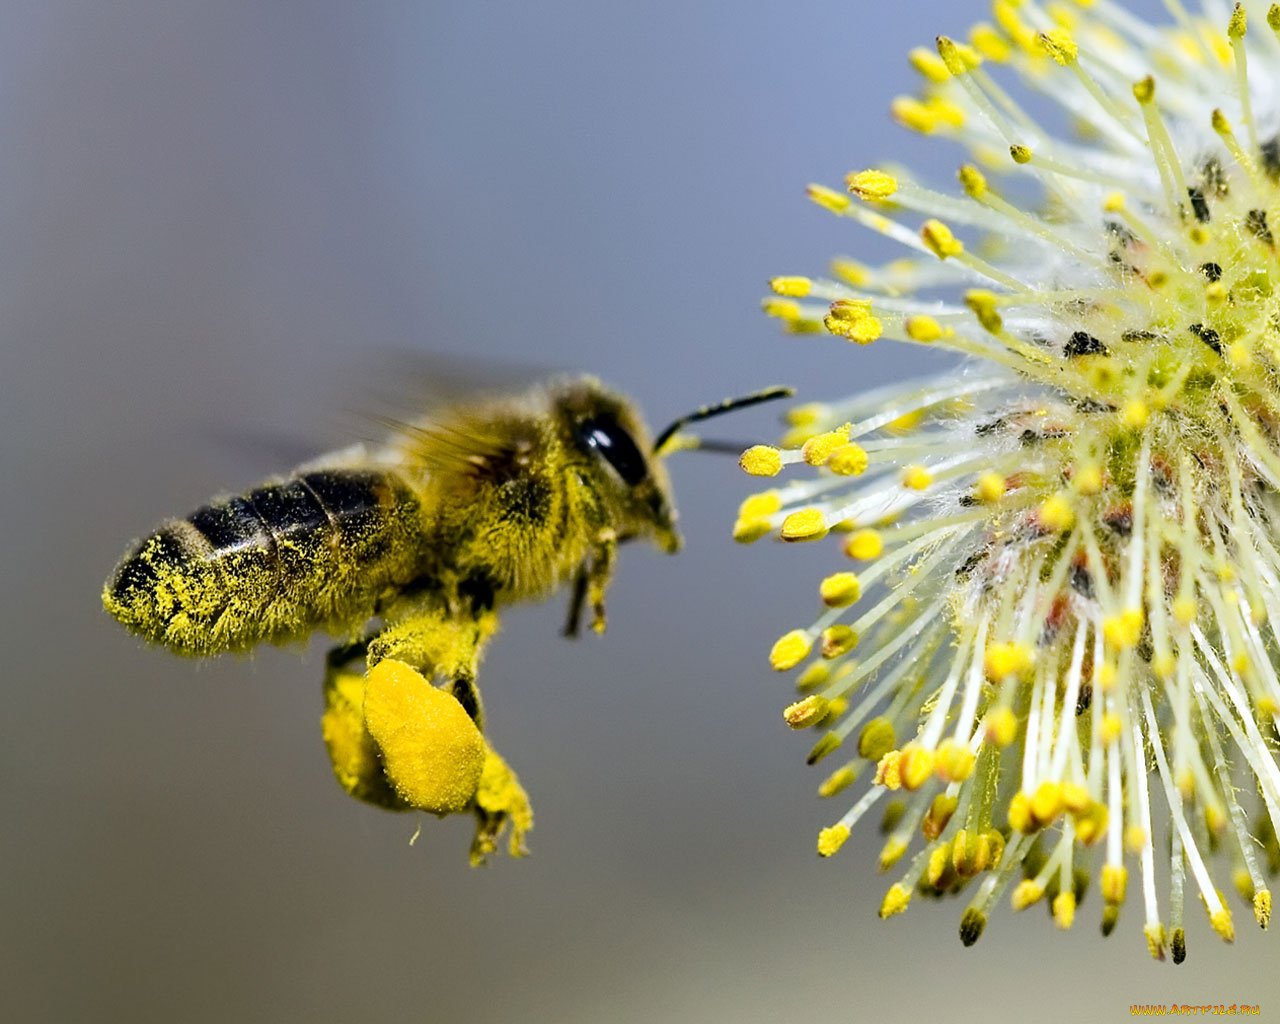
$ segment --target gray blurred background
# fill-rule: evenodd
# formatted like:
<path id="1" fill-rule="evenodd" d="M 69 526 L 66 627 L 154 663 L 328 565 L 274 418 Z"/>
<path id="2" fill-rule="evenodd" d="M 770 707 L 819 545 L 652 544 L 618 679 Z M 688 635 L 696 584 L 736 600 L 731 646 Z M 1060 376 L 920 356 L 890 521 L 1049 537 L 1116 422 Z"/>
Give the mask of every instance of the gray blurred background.
<path id="1" fill-rule="evenodd" d="M 1120 1020 L 1133 1002 L 1253 1003 L 1280 1019 L 1276 936 L 1259 935 L 1239 906 L 1237 949 L 1224 948 L 1189 904 L 1190 962 L 1180 970 L 1148 960 L 1133 897 L 1111 942 L 1098 939 L 1096 892 L 1064 936 L 1037 910 L 1014 918 L 1003 904 L 976 949 L 960 947 L 956 900 L 880 923 L 875 829 L 863 830 L 832 863 L 817 860 L 813 839 L 846 805 L 820 804 L 801 738 L 780 722 L 790 682 L 769 672 L 763 656 L 780 631 L 808 622 L 831 548 L 735 547 L 728 535 L 736 504 L 751 488 L 729 459 L 688 454 L 672 462 L 688 549 L 677 559 L 624 548 L 605 638 L 559 639 L 564 601 L 511 611 L 481 673 L 493 737 L 533 795 L 532 857 L 467 869 L 468 822 L 415 820 L 356 804 L 335 785 L 319 736 L 321 646 L 195 665 L 140 646 L 100 611 L 99 587 L 128 541 L 164 518 L 285 468 L 276 451 L 334 445 L 345 399 L 376 388 L 386 352 L 410 349 L 594 371 L 635 397 L 657 425 L 704 402 L 769 383 L 789 382 L 816 399 L 917 370 L 895 348 L 783 337 L 757 310 L 768 276 L 821 270 L 836 251 L 876 260 L 891 253 L 807 203 L 802 187 L 893 155 L 948 181 L 959 156 L 894 129 L 885 112 L 893 95 L 914 87 L 904 52 L 984 15 L 979 3 L 644 3 L 61 2 L 0 5 L 0 456 L 3 460 L 3 644 L 8 660 L 0 746 L 0 984 L 7 1021 L 792 1021 L 986 1019 L 1003 1009 L 1045 1020 Z M 730 437 L 773 437 L 772 410 L 721 422 Z"/>

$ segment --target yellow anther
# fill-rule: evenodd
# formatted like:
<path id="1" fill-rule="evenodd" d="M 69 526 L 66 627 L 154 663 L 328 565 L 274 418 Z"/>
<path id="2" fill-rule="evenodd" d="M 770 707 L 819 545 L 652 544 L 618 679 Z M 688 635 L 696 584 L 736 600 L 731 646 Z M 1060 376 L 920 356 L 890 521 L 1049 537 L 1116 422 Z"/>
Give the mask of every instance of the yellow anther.
<path id="1" fill-rule="evenodd" d="M 1153 102 L 1155 94 L 1155 81 L 1153 77 L 1149 75 L 1132 85 L 1132 91 L 1135 98 L 1139 103 L 1145 105 Z"/>
<path id="2" fill-rule="evenodd" d="M 1061 533 L 1071 528 L 1075 520 L 1075 515 L 1068 495 L 1062 492 L 1058 492 L 1051 496 L 1040 506 L 1037 516 L 1038 520 L 1043 527 L 1051 532 Z"/>
<path id="3" fill-rule="evenodd" d="M 869 344 L 879 338 L 883 332 L 883 324 L 878 318 L 868 315 L 853 319 L 833 313 L 826 316 L 822 322 L 826 330 L 830 333 L 861 345 Z"/>
<path id="4" fill-rule="evenodd" d="M 935 769 L 940 780 L 946 783 L 965 781 L 971 774 L 975 763 L 975 756 L 969 747 L 953 739 L 947 739 L 940 742 L 936 750 Z"/>
<path id="5" fill-rule="evenodd" d="M 905 488 L 920 491 L 927 489 L 933 482 L 932 477 L 926 467 L 916 464 L 905 466 L 902 472 L 902 483 Z"/>
<path id="6" fill-rule="evenodd" d="M 790 426 L 801 427 L 814 426 L 822 421 L 828 415 L 829 409 L 824 403 L 814 402 L 794 406 L 788 409 L 785 414 L 785 420 Z"/>
<path id="7" fill-rule="evenodd" d="M 746 544 L 752 543 L 769 534 L 772 530 L 772 524 L 770 519 L 763 517 L 748 518 L 740 517 L 734 523 L 732 535 L 735 542 Z"/>
<path id="8" fill-rule="evenodd" d="M 1135 854 L 1141 853 L 1148 841 L 1148 835 L 1146 831 L 1141 825 L 1134 823 L 1125 827 L 1123 838 L 1125 849 L 1129 852 Z"/>
<path id="9" fill-rule="evenodd" d="M 833 826 L 820 830 L 817 842 L 817 852 L 822 857 L 830 857 L 838 851 L 849 837 L 851 831 L 848 825 L 838 824 Z"/>
<path id="10" fill-rule="evenodd" d="M 849 192 L 864 200 L 886 200 L 898 190 L 898 181 L 891 175 L 880 170 L 870 169 L 849 174 L 846 178 L 846 186 Z"/>
<path id="11" fill-rule="evenodd" d="M 984 738 L 998 748 L 1008 747 L 1015 740 L 1017 733 L 1017 719 L 1012 709 L 1007 706 L 1001 706 L 988 713 L 985 719 L 984 732 Z"/>
<path id="12" fill-rule="evenodd" d="M 1085 811 L 1091 803 L 1087 788 L 1079 783 L 1061 783 L 1062 804 L 1065 810 L 1075 816 Z"/>
<path id="13" fill-rule="evenodd" d="M 926 412 L 924 409 L 915 409 L 900 416 L 888 423 L 885 428 L 888 432 L 898 435 L 906 434 L 916 429 L 924 420 Z"/>
<path id="14" fill-rule="evenodd" d="M 967 948 L 973 946 L 980 938 L 985 928 L 987 917 L 983 912 L 973 907 L 969 907 L 963 912 L 959 931 L 959 935 L 963 945 Z"/>
<path id="15" fill-rule="evenodd" d="M 938 126 L 938 116 L 923 103 L 913 97 L 899 96 L 891 104 L 890 111 L 895 120 L 905 127 L 923 134 L 932 134 Z M 847 205 L 852 202 L 846 194 L 842 197 Z"/>
<path id="16" fill-rule="evenodd" d="M 806 194 L 812 202 L 834 213 L 840 213 L 852 207 L 852 200 L 846 193 L 842 193 L 823 185 L 814 183 L 806 186 Z"/>
<path id="17" fill-rule="evenodd" d="M 1032 812 L 1031 796 L 1020 790 L 1014 794 L 1010 800 L 1007 814 L 1009 827 L 1022 834 L 1030 834 L 1040 827 Z"/>
<path id="18" fill-rule="evenodd" d="M 1266 16 L 1269 27 L 1274 31 L 1280 34 L 1280 4 L 1272 4 L 1268 9 Z"/>
<path id="19" fill-rule="evenodd" d="M 983 58 L 998 63 L 1003 63 L 1009 60 L 1012 54 L 1012 50 L 1002 36 L 990 25 L 986 23 L 979 23 L 970 29 L 970 42 Z"/>
<path id="20" fill-rule="evenodd" d="M 830 312 L 835 318 L 852 322 L 860 320 L 871 314 L 872 304 L 871 299 L 852 299 L 846 298 L 833 301 L 830 306 Z"/>
<path id="21" fill-rule="evenodd" d="M 1126 201 L 1125 193 L 1116 191 L 1108 194 L 1104 199 L 1103 204 L 1103 208 L 1105 212 L 1119 213 L 1125 209 Z"/>
<path id="22" fill-rule="evenodd" d="M 933 774 L 935 759 L 933 750 L 910 743 L 901 750 L 900 770 L 903 787 L 910 791 L 918 790 Z"/>
<path id="23" fill-rule="evenodd" d="M 1046 780 L 1040 783 L 1032 797 L 1031 808 L 1033 815 L 1042 826 L 1054 822 L 1064 810 L 1064 797 L 1061 784 L 1053 781 Z"/>
<path id="24" fill-rule="evenodd" d="M 834 450 L 828 459 L 827 466 L 834 474 L 844 476 L 857 476 L 865 472 L 869 461 L 866 451 L 858 444 L 850 442 Z"/>
<path id="25" fill-rule="evenodd" d="M 810 765 L 816 764 L 835 750 L 839 748 L 842 742 L 839 736 L 833 733 L 826 733 L 811 749 L 806 759 L 806 763 Z"/>
<path id="26" fill-rule="evenodd" d="M 946 82 L 951 77 L 945 65 L 936 54 L 922 47 L 918 47 L 911 50 L 908 55 L 909 62 L 915 70 L 930 81 L 936 83 Z"/>
<path id="27" fill-rule="evenodd" d="M 824 514 L 818 509 L 809 508 L 800 510 L 786 516 L 779 531 L 785 541 L 809 541 L 821 539 L 828 532 Z"/>
<path id="28" fill-rule="evenodd" d="M 936 219 L 930 219 L 922 226 L 920 234 L 924 243 L 938 258 L 943 259 L 958 255 L 964 251 L 964 246 L 952 233 L 949 227 L 941 221 Z"/>
<path id="29" fill-rule="evenodd" d="M 820 646 L 822 657 L 829 660 L 839 657 L 853 649 L 858 643 L 858 635 L 850 626 L 843 624 L 835 624 L 824 629 L 821 634 Z"/>
<path id="30" fill-rule="evenodd" d="M 1104 692 L 1109 692 L 1114 686 L 1117 679 L 1117 669 L 1114 663 L 1109 661 L 1105 661 L 1098 666 L 1097 675 L 1097 682 L 1100 688 Z"/>
<path id="31" fill-rule="evenodd" d="M 1140 399 L 1135 398 L 1126 403 L 1122 410 L 1122 421 L 1128 428 L 1139 429 L 1145 425 L 1149 417 L 1150 411 L 1146 403 Z"/>
<path id="32" fill-rule="evenodd" d="M 952 75 L 958 76 L 976 67 L 980 59 L 977 53 L 971 48 L 966 45 L 959 43 L 945 36 L 938 36 L 936 42 L 939 55 L 947 69 Z"/>
<path id="33" fill-rule="evenodd" d="M 1163 961 L 1165 959 L 1166 937 L 1164 926 L 1158 922 L 1144 924 L 1144 934 L 1147 942 L 1150 955 L 1155 959 Z"/>
<path id="34" fill-rule="evenodd" d="M 1247 18 L 1245 10 L 1241 4 L 1237 2 L 1229 19 L 1228 30 L 1228 38 L 1235 40 L 1242 39 L 1247 32 Z"/>
<path id="35" fill-rule="evenodd" d="M 807 666 L 796 680 L 796 688 L 802 691 L 811 690 L 823 685 L 830 679 L 831 667 L 824 662 L 818 661 Z"/>
<path id="36" fill-rule="evenodd" d="M 795 320 L 800 318 L 801 310 L 798 304 L 792 300 L 772 296 L 762 299 L 762 309 L 768 315 L 787 320 Z"/>
<path id="37" fill-rule="evenodd" d="M 818 792 L 819 797 L 829 797 L 840 793 L 854 782 L 856 777 L 852 767 L 845 766 L 833 772 L 819 785 Z"/>
<path id="38" fill-rule="evenodd" d="M 802 456 L 805 462 L 812 466 L 820 466 L 825 464 L 833 452 L 847 444 L 850 425 L 846 423 L 842 427 L 813 436 L 802 446 Z"/>
<path id="39" fill-rule="evenodd" d="M 782 464 L 780 450 L 774 447 L 765 445 L 755 445 L 744 451 L 739 460 L 739 467 L 751 476 L 773 476 L 780 472 Z"/>
<path id="40" fill-rule="evenodd" d="M 1117 741 L 1123 733 L 1123 726 L 1119 717 L 1113 714 L 1105 714 L 1102 719 L 1099 729 L 1100 738 L 1104 746 L 1109 746 Z"/>
<path id="41" fill-rule="evenodd" d="M 1069 930 L 1073 924 L 1076 905 L 1075 893 L 1069 890 L 1058 893 L 1054 898 L 1052 904 L 1053 917 L 1057 927 L 1063 930 Z"/>
<path id="42" fill-rule="evenodd" d="M 738 511 L 738 517 L 746 519 L 751 519 L 768 516 L 780 511 L 782 504 L 778 492 L 770 490 L 747 496 L 740 505 Z"/>
<path id="43" fill-rule="evenodd" d="M 878 868 L 881 872 L 888 871 L 906 853 L 909 848 L 907 841 L 897 836 L 891 836 L 884 844 L 878 858 Z"/>
<path id="44" fill-rule="evenodd" d="M 794 297 L 806 297 L 812 289 L 812 281 L 806 276 L 779 276 L 771 279 L 769 284 L 774 293 L 781 296 Z"/>
<path id="45" fill-rule="evenodd" d="M 925 315 L 909 316 L 904 324 L 904 328 L 909 338 L 918 342 L 929 343 L 936 341 L 944 336 L 944 328 L 932 317 Z"/>
<path id="46" fill-rule="evenodd" d="M 778 671 L 785 671 L 793 668 L 808 656 L 812 646 L 812 639 L 806 630 L 796 629 L 785 634 L 774 643 L 769 655 L 769 661 L 772 668 Z"/>
<path id="47" fill-rule="evenodd" d="M 1095 495 L 1102 490 L 1104 481 L 1101 467 L 1095 463 L 1087 463 L 1078 467 L 1071 480 L 1079 492 L 1084 495 Z"/>
<path id="48" fill-rule="evenodd" d="M 1105 618 L 1103 624 L 1103 634 L 1108 643 L 1120 649 L 1131 649 L 1136 646 L 1141 638 L 1144 622 L 1144 614 L 1142 608 L 1129 608 L 1119 614 Z"/>
<path id="49" fill-rule="evenodd" d="M 879 761 L 893 750 L 895 739 L 893 724 L 887 718 L 878 717 L 867 722 L 863 727 L 859 736 L 858 745 L 858 755 L 867 760 Z"/>
<path id="50" fill-rule="evenodd" d="M 911 896 L 911 891 L 901 883 L 896 883 L 889 888 L 882 902 L 879 912 L 879 916 L 884 919 L 900 913 L 907 909 Z"/>
<path id="51" fill-rule="evenodd" d="M 1064 29 L 1054 29 L 1041 33 L 1039 40 L 1045 51 L 1059 66 L 1065 66 L 1075 61 L 1078 56 L 1078 47 L 1070 33 Z"/>
<path id="52" fill-rule="evenodd" d="M 819 591 L 822 602 L 828 607 L 843 607 L 853 604 L 859 599 L 861 591 L 860 582 L 856 574 L 849 572 L 837 572 L 821 580 Z"/>
<path id="53" fill-rule="evenodd" d="M 844 553 L 851 558 L 859 560 L 870 560 L 879 556 L 883 550 L 883 542 L 879 533 L 873 529 L 866 528 L 854 531 L 846 540 L 843 546 Z"/>
<path id="54" fill-rule="evenodd" d="M 959 169 L 958 178 L 966 194 L 975 199 L 981 199 L 985 194 L 988 187 L 986 179 L 979 169 L 971 164 L 965 164 Z"/>
<path id="55" fill-rule="evenodd" d="M 958 805 L 957 797 L 948 796 L 944 793 L 938 793 L 933 800 L 921 823 L 921 833 L 927 840 L 932 841 L 938 838 L 946 828 Z"/>
<path id="56" fill-rule="evenodd" d="M 824 719 L 830 709 L 830 702 L 825 698 L 819 695 L 811 695 L 784 708 L 783 717 L 787 725 L 794 729 L 801 729 L 809 727 Z"/>
<path id="57" fill-rule="evenodd" d="M 880 758 L 876 766 L 874 783 L 890 790 L 899 790 L 902 786 L 900 767 L 901 756 L 899 751 L 891 750 Z"/>
<path id="58" fill-rule="evenodd" d="M 1260 888 L 1254 894 L 1252 902 L 1256 921 L 1264 929 L 1268 927 L 1271 914 L 1272 900 L 1270 891 L 1266 888 Z"/>
<path id="59" fill-rule="evenodd" d="M 1124 902 L 1127 883 L 1127 869 L 1121 864 L 1108 864 L 1103 865 L 1100 878 L 1100 888 L 1103 899 L 1108 903 L 1118 904 Z"/>
<path id="60" fill-rule="evenodd" d="M 1014 888 L 1011 898 L 1012 908 L 1016 911 L 1020 911 L 1034 904 L 1044 897 L 1044 887 L 1039 885 L 1032 879 L 1025 879 Z"/>
<path id="61" fill-rule="evenodd" d="M 931 886 L 940 891 L 955 880 L 952 864 L 951 843 L 944 840 L 936 843 L 930 850 L 925 875 L 925 879 Z"/>
<path id="62" fill-rule="evenodd" d="M 985 290 L 975 289 L 967 292 L 964 297 L 964 301 L 974 313 L 980 325 L 989 333 L 997 334 L 1002 330 L 1003 322 L 997 308 L 998 298 L 994 293 Z"/>
<path id="63" fill-rule="evenodd" d="M 1002 498 L 1006 491 L 1006 484 L 1004 476 L 991 470 L 980 475 L 975 485 L 974 490 L 975 497 L 984 504 L 994 504 Z"/>
<path id="64" fill-rule="evenodd" d="M 1097 801 L 1091 801 L 1084 811 L 1074 816 L 1077 839 L 1084 845 L 1091 845 L 1105 834 L 1109 818 L 1109 812 L 1105 804 Z"/>
<path id="65" fill-rule="evenodd" d="M 870 279 L 870 273 L 864 265 L 848 258 L 834 258 L 830 264 L 830 271 L 832 275 L 845 283 L 855 287 L 860 287 L 866 284 Z"/>
<path id="66" fill-rule="evenodd" d="M 1011 642 L 992 642 L 987 644 L 984 654 L 984 668 L 989 679 L 996 682 L 1000 681 L 1012 674 L 1023 674 L 1031 668 L 1033 661 L 1033 652 L 1027 645 Z"/>
<path id="67" fill-rule="evenodd" d="M 1219 910 L 1210 915 L 1210 921 L 1213 928 L 1224 941 L 1231 943 L 1234 939 L 1234 927 L 1230 910 L 1223 904 Z"/>

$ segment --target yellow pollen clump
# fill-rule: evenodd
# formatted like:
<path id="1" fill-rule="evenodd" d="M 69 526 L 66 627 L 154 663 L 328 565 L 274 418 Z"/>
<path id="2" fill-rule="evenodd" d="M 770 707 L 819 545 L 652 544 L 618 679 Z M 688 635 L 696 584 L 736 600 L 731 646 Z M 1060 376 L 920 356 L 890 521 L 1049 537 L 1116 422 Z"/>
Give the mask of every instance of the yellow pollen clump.
<path id="1" fill-rule="evenodd" d="M 781 500 L 776 491 L 766 491 L 748 496 L 740 505 L 738 511 L 738 517 L 749 519 L 772 515 L 781 510 Z"/>
<path id="2" fill-rule="evenodd" d="M 785 421 L 792 426 L 812 426 L 821 421 L 828 413 L 827 406 L 822 403 L 815 402 L 793 406 L 785 412 Z"/>
<path id="3" fill-rule="evenodd" d="M 1113 714 L 1103 715 L 1099 729 L 1100 738 L 1103 744 L 1108 746 L 1118 741 L 1123 731 L 1123 726 L 1119 717 Z"/>
<path id="4" fill-rule="evenodd" d="M 981 289 L 974 289 L 965 293 L 964 301 L 974 313 L 979 323 L 985 330 L 994 335 L 1000 333 L 1003 328 L 1003 322 L 997 308 L 998 304 L 998 297 L 992 292 Z"/>
<path id="5" fill-rule="evenodd" d="M 851 442 L 832 451 L 826 465 L 834 474 L 842 476 L 857 476 L 865 472 L 868 465 L 868 456 L 865 450 L 857 444 Z"/>
<path id="6" fill-rule="evenodd" d="M 908 96 L 898 96 L 891 104 L 890 111 L 895 120 L 907 128 L 923 134 L 932 134 L 938 126 L 938 117 L 930 108 L 916 98 Z M 843 197 L 846 203 L 852 202 L 847 195 Z"/>
<path id="7" fill-rule="evenodd" d="M 1173 601 L 1172 609 L 1175 620 L 1184 627 L 1188 627 L 1196 621 L 1197 615 L 1197 607 L 1194 598 L 1187 596 L 1180 596 Z"/>
<path id="8" fill-rule="evenodd" d="M 1131 649 L 1136 646 L 1141 637 L 1144 623 L 1144 614 L 1141 608 L 1129 608 L 1117 615 L 1105 618 L 1103 625 L 1104 636 L 1108 643 L 1120 649 Z"/>
<path id="9" fill-rule="evenodd" d="M 1105 804 L 1092 800 L 1082 812 L 1073 816 L 1077 838 L 1085 845 L 1091 845 L 1105 834 L 1109 819 L 1109 812 Z"/>
<path id="10" fill-rule="evenodd" d="M 1073 923 L 1076 904 L 1075 893 L 1069 890 L 1057 894 L 1054 898 L 1052 904 L 1052 910 L 1055 923 L 1062 930 L 1069 930 Z"/>
<path id="11" fill-rule="evenodd" d="M 486 750 L 480 731 L 456 698 L 429 683 L 424 676 L 405 663 L 386 658 L 368 672 L 363 708 L 366 728 L 377 744 L 387 777 L 398 796 L 414 808 L 441 815 L 465 810 L 475 796 L 484 766 Z"/>
<path id="12" fill-rule="evenodd" d="M 946 332 L 935 318 L 925 315 L 916 315 L 907 318 L 904 324 L 904 328 L 908 336 L 913 340 L 923 343 L 931 343 L 943 337 Z"/>
<path id="13" fill-rule="evenodd" d="M 1134 97 L 1139 103 L 1144 105 L 1153 102 L 1155 95 L 1155 81 L 1153 77 L 1149 75 L 1143 79 L 1133 84 L 1132 91 Z M 1215 128 L 1217 127 L 1215 118 Z"/>
<path id="14" fill-rule="evenodd" d="M 780 532 L 783 539 L 787 541 L 807 541 L 820 539 L 826 535 L 828 529 L 823 513 L 817 509 L 810 508 L 797 511 L 788 515 L 783 521 Z"/>
<path id="15" fill-rule="evenodd" d="M 1079 783 L 1068 782 L 1060 784 L 1063 806 L 1069 812 L 1074 815 L 1081 813 L 1088 807 L 1090 800 L 1087 788 Z"/>
<path id="16" fill-rule="evenodd" d="M 812 281 L 806 276 L 779 276 L 771 279 L 769 284 L 774 293 L 778 295 L 797 298 L 809 295 L 812 288 Z"/>
<path id="17" fill-rule="evenodd" d="M 1064 804 L 1062 788 L 1061 784 L 1051 781 L 1043 781 L 1037 788 L 1031 799 L 1031 809 L 1035 818 L 1042 824 L 1048 824 L 1054 821 L 1064 811 Z"/>
<path id="18" fill-rule="evenodd" d="M 777 448 L 766 445 L 755 445 L 744 451 L 739 460 L 739 467 L 751 476 L 773 476 L 778 474 L 782 468 L 781 453 Z"/>
<path id="19" fill-rule="evenodd" d="M 965 745 L 953 739 L 946 739 L 937 746 L 935 769 L 939 779 L 945 783 L 962 782 L 971 775 L 976 761 L 973 751 Z"/>
<path id="20" fill-rule="evenodd" d="M 787 725 L 794 729 L 802 729 L 813 725 L 825 718 L 830 708 L 830 702 L 824 697 L 817 695 L 811 695 L 784 708 L 783 717 Z"/>
<path id="21" fill-rule="evenodd" d="M 1044 888 L 1032 879 L 1025 879 L 1014 888 L 1011 899 L 1012 908 L 1016 911 L 1020 911 L 1034 904 L 1044 897 Z"/>
<path id="22" fill-rule="evenodd" d="M 1033 158 L 1033 154 L 1030 148 L 1021 144 L 1014 144 L 1009 147 L 1010 156 L 1015 163 L 1022 165 L 1030 163 Z"/>
<path id="23" fill-rule="evenodd" d="M 890 790 L 897 790 L 902 787 L 901 770 L 901 756 L 899 751 L 891 750 L 882 757 L 877 763 L 874 780 L 874 784 L 883 786 Z"/>
<path id="24" fill-rule="evenodd" d="M 869 344 L 879 338 L 883 332 L 883 324 L 878 318 L 869 315 L 853 318 L 833 313 L 824 318 L 823 325 L 830 333 L 861 345 Z"/>
<path id="25" fill-rule="evenodd" d="M 1011 797 L 1007 813 L 1009 826 L 1016 831 L 1028 835 L 1039 827 L 1031 810 L 1031 798 L 1023 791 L 1019 790 Z"/>
<path id="26" fill-rule="evenodd" d="M 922 47 L 918 47 L 911 50 L 908 55 L 909 62 L 916 71 L 926 78 L 935 83 L 941 83 L 946 81 L 951 77 L 945 65 L 936 54 Z"/>
<path id="27" fill-rule="evenodd" d="M 1139 399 L 1133 399 L 1125 404 L 1122 411 L 1122 421 L 1127 427 L 1138 429 L 1145 425 L 1149 417 L 1150 411 L 1146 403 Z"/>
<path id="28" fill-rule="evenodd" d="M 911 897 L 911 891 L 905 886 L 900 883 L 894 883 L 886 893 L 879 911 L 879 916 L 884 919 L 902 912 L 906 910 Z"/>
<path id="29" fill-rule="evenodd" d="M 1038 514 L 1038 519 L 1041 525 L 1051 532 L 1063 532 L 1071 528 L 1075 519 L 1074 512 L 1068 495 L 1062 492 L 1058 492 L 1045 501 L 1040 507 Z"/>
<path id="30" fill-rule="evenodd" d="M 802 456 L 805 462 L 812 466 L 820 466 L 825 464 L 833 452 L 844 446 L 848 441 L 848 436 L 851 425 L 847 424 L 834 430 L 818 434 L 806 441 L 802 448 Z"/>
<path id="31" fill-rule="evenodd" d="M 1101 468 L 1095 463 L 1087 463 L 1077 468 L 1073 476 L 1073 483 L 1080 493 L 1084 495 L 1093 495 L 1099 493 L 1103 486 L 1103 477 Z"/>
<path id="32" fill-rule="evenodd" d="M 980 23 L 970 29 L 970 42 L 983 58 L 998 63 L 1006 63 L 1011 57 L 1013 51 L 1006 41 L 990 24 Z"/>
<path id="33" fill-rule="evenodd" d="M 956 239 L 947 225 L 937 219 L 929 219 L 921 229 L 921 237 L 927 247 L 940 259 L 944 259 L 958 255 L 964 251 L 964 245 Z"/>
<path id="34" fill-rule="evenodd" d="M 1126 197 L 1124 193 L 1119 191 L 1110 193 L 1104 198 L 1103 206 L 1104 212 L 1118 213 L 1125 209 L 1126 201 Z"/>
<path id="35" fill-rule="evenodd" d="M 843 546 L 844 553 L 849 557 L 858 560 L 870 560 L 879 556 L 883 550 L 883 542 L 879 533 L 872 529 L 861 529 L 855 531 L 848 537 Z"/>
<path id="36" fill-rule="evenodd" d="M 1127 884 L 1127 869 L 1121 864 L 1105 864 L 1102 869 L 1100 879 L 1100 887 L 1103 898 L 1106 902 L 1118 904 L 1124 901 Z"/>
<path id="37" fill-rule="evenodd" d="M 980 199 L 986 192 L 988 187 L 986 179 L 978 168 L 970 164 L 966 164 L 961 167 L 958 173 L 960 183 L 967 194 L 974 199 Z"/>
<path id="38" fill-rule="evenodd" d="M 854 603 L 860 598 L 861 586 L 858 577 L 853 572 L 839 572 L 824 578 L 821 582 L 819 591 L 822 602 L 828 607 L 844 607 Z"/>
<path id="39" fill-rule="evenodd" d="M 892 175 L 878 170 L 871 169 L 849 174 L 846 178 L 846 185 L 849 192 L 865 200 L 884 200 L 892 196 L 898 189 L 898 183 Z"/>
<path id="40" fill-rule="evenodd" d="M 807 631 L 798 629 L 787 633 L 777 640 L 770 651 L 769 660 L 771 666 L 778 671 L 785 671 L 793 668 L 808 655 L 812 645 L 812 640 Z"/>
<path id="41" fill-rule="evenodd" d="M 1078 47 L 1071 35 L 1064 29 L 1053 29 L 1040 35 L 1039 39 L 1045 50 L 1054 61 L 1062 67 L 1075 61 L 1078 55 Z"/>
<path id="42" fill-rule="evenodd" d="M 1125 848 L 1131 853 L 1141 853 L 1147 842 L 1148 836 L 1146 831 L 1142 826 L 1135 823 L 1127 826 L 1124 831 L 1123 839 Z"/>
<path id="43" fill-rule="evenodd" d="M 1272 905 L 1272 898 L 1269 889 L 1258 889 L 1254 894 L 1253 899 L 1255 918 L 1260 927 L 1267 928 L 1270 920 Z"/>
<path id="44" fill-rule="evenodd" d="M 823 857 L 830 857 L 840 849 L 849 837 L 851 831 L 848 825 L 841 824 L 821 829 L 817 843 L 817 853 Z"/>
<path id="45" fill-rule="evenodd" d="M 921 491 L 927 489 L 932 483 L 932 477 L 925 466 L 917 464 L 905 466 L 902 472 L 902 485 L 909 489 Z"/>

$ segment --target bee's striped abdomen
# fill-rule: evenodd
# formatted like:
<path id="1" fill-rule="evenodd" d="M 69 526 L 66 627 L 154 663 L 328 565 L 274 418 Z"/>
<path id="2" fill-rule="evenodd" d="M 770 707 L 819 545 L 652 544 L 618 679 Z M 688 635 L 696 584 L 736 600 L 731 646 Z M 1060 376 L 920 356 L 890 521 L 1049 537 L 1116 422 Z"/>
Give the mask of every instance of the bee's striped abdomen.
<path id="1" fill-rule="evenodd" d="M 199 655 L 246 649 L 262 642 L 299 639 L 318 627 L 353 629 L 375 612 L 381 595 L 414 577 L 421 548 L 421 527 L 417 498 L 394 472 L 330 469 L 316 471 L 201 507 L 185 519 L 168 521 L 128 552 L 104 590 L 104 605 L 132 631 L 184 654 Z"/>

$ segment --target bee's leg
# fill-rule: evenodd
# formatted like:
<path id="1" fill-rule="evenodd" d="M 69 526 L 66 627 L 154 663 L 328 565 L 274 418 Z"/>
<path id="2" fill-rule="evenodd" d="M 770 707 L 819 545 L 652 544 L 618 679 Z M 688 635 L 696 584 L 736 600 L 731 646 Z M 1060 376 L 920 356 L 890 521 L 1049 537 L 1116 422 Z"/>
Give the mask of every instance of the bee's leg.
<path id="1" fill-rule="evenodd" d="M 604 633 L 606 626 L 604 596 L 606 588 L 612 577 L 616 557 L 617 541 L 615 532 L 611 529 L 603 529 L 597 535 L 587 579 L 588 594 L 592 607 L 592 630 L 598 633 Z"/>
<path id="2" fill-rule="evenodd" d="M 588 585 L 588 572 L 585 564 L 579 567 L 574 577 L 567 618 L 562 635 L 568 638 L 576 638 L 578 634 Z"/>
<path id="3" fill-rule="evenodd" d="M 483 710 L 480 695 L 475 681 L 477 668 L 484 646 L 497 629 L 497 616 L 491 611 L 481 612 L 473 618 L 460 619 L 449 615 L 438 608 L 429 608 L 404 618 L 375 637 L 368 644 L 367 660 L 370 667 L 385 659 L 403 661 L 429 677 L 447 680 L 449 690 L 479 727 L 483 728 Z"/>

